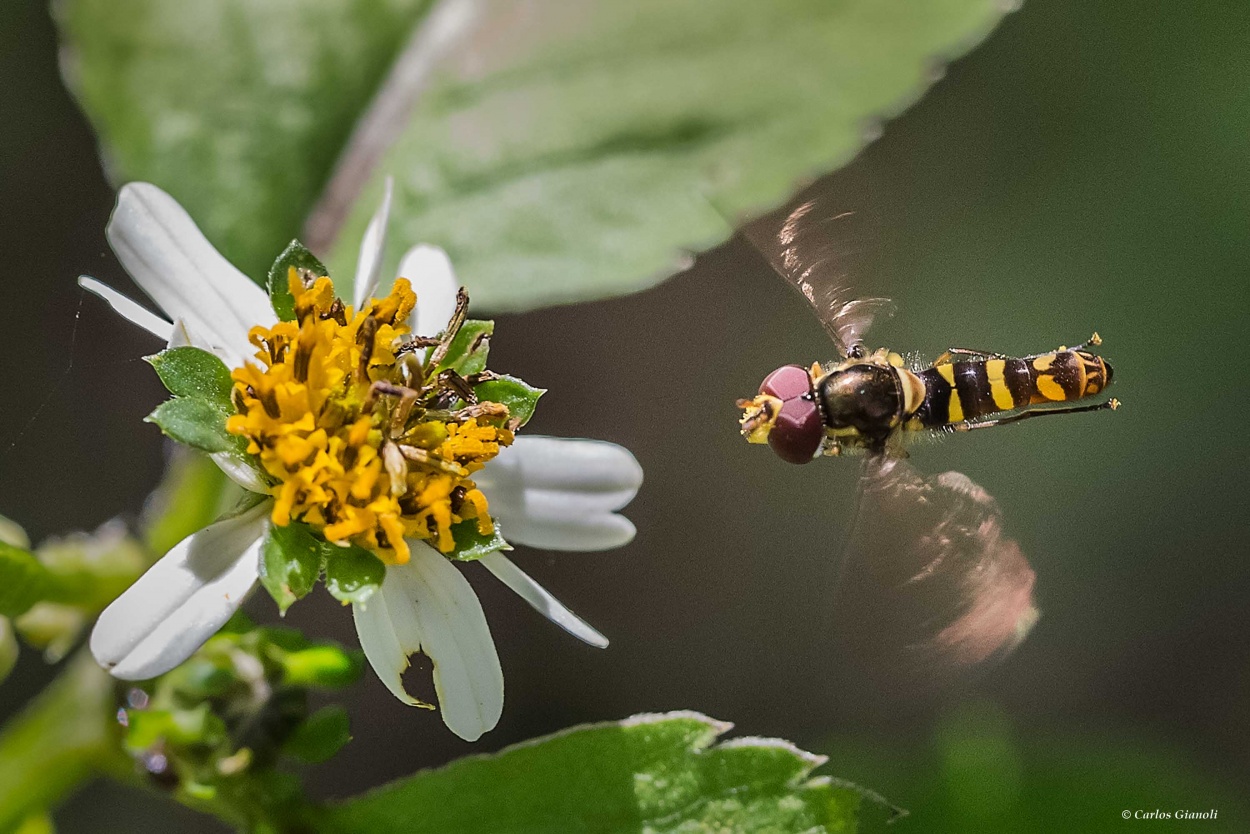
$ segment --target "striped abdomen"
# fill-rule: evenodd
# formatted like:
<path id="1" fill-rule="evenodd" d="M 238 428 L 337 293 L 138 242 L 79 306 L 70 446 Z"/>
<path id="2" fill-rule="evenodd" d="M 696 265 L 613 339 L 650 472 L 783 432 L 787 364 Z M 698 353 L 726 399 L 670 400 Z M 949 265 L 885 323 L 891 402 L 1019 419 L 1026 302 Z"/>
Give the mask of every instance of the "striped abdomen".
<path id="1" fill-rule="evenodd" d="M 923 402 L 908 424 L 915 428 L 933 428 L 1033 404 L 1070 401 L 1099 394 L 1111 380 L 1112 369 L 1102 358 L 1083 350 L 1063 350 L 1030 357 L 980 360 L 939 364 L 917 373 L 925 385 L 926 394 Z"/>

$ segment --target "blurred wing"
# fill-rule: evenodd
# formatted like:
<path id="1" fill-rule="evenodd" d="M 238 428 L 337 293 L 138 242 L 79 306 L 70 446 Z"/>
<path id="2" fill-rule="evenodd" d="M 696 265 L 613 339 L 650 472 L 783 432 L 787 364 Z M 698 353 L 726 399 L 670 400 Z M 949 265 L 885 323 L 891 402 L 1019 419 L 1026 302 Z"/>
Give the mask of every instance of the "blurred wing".
<path id="1" fill-rule="evenodd" d="M 962 473 L 952 472 L 924 478 L 903 461 L 876 457 L 866 461 L 858 522 L 849 539 L 845 580 L 838 602 L 837 626 L 855 654 L 892 675 L 934 672 L 935 683 L 993 659 L 1004 657 L 1022 641 L 1039 615 L 1033 601 L 1034 573 L 1015 541 L 1003 535 L 1000 514 L 994 499 Z"/>
<path id="2" fill-rule="evenodd" d="M 862 342 L 875 317 L 892 315 L 893 305 L 887 298 L 865 297 L 856 284 L 856 264 L 864 251 L 867 238 L 861 216 L 838 205 L 832 196 L 825 195 L 805 202 L 781 217 L 771 216 L 743 227 L 742 232 L 768 260 L 775 270 L 811 304 L 817 316 L 843 356 L 850 356 Z"/>

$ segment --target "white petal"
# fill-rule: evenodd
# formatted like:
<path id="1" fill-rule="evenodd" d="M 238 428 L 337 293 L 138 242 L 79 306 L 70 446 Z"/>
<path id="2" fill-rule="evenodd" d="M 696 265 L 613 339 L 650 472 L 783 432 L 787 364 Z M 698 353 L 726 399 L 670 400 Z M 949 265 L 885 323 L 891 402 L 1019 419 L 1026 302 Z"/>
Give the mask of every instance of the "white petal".
<path id="1" fill-rule="evenodd" d="M 173 325 L 112 288 L 93 278 L 85 275 L 79 277 L 78 283 L 83 288 L 102 298 L 118 313 L 124 318 L 162 339 L 168 341 L 173 333 Z"/>
<path id="2" fill-rule="evenodd" d="M 542 548 L 566 550 L 604 550 L 631 542 L 636 530 L 629 520 L 612 512 L 630 503 L 642 481 L 642 469 L 629 451 L 612 443 L 544 437 L 521 437 L 474 478 L 487 497 L 504 536 L 514 542 Z"/>
<path id="3" fill-rule="evenodd" d="M 232 366 L 240 364 L 249 351 L 247 332 L 254 325 L 270 325 L 276 320 L 265 293 L 216 251 L 182 207 L 168 194 L 149 183 L 131 183 L 122 188 L 107 230 L 107 239 L 128 273 L 171 319 L 182 318 Z"/>
<path id="4" fill-rule="evenodd" d="M 619 514 L 603 513 L 581 516 L 569 516 L 562 514 L 547 516 L 537 514 L 527 508 L 525 512 L 518 514 L 494 512 L 494 517 L 503 536 L 510 542 L 542 549 L 572 551 L 599 551 L 620 547 L 632 541 L 636 533 L 634 524 Z"/>
<path id="5" fill-rule="evenodd" d="M 382 588 L 363 605 L 353 604 L 353 611 L 361 646 L 372 667 L 392 693 L 407 704 L 417 703 L 403 688 L 402 675 L 408 664 L 408 655 L 421 650 L 433 663 L 433 679 L 444 722 L 457 735 L 472 742 L 497 724 L 503 708 L 503 674 L 481 605 L 467 580 L 451 562 L 421 541 L 411 541 L 411 559 L 407 565 L 388 567 Z"/>
<path id="6" fill-rule="evenodd" d="M 358 310 L 376 292 L 384 252 L 387 228 L 392 201 L 393 181 L 388 176 L 385 181 L 384 194 L 382 201 L 367 227 L 361 243 L 354 283 L 354 292 L 355 306 Z"/>
<path id="7" fill-rule="evenodd" d="M 567 608 L 545 589 L 500 552 L 493 552 L 478 561 L 508 587 L 520 596 L 537 611 L 575 637 L 595 647 L 604 648 L 608 646 L 607 638 Z"/>
<path id="8" fill-rule="evenodd" d="M 228 620 L 257 581 L 260 542 L 265 530 L 271 502 L 264 502 L 242 514 L 221 520 L 182 540 L 102 613 L 92 633 L 89 647 L 99 663 L 116 677 L 128 680 L 142 680 L 164 673 L 184 661 Z"/>
<path id="9" fill-rule="evenodd" d="M 419 245 L 409 250 L 401 261 L 398 275 L 409 280 L 417 297 L 417 303 L 408 323 L 413 334 L 424 336 L 436 336 L 445 329 L 455 309 L 459 286 L 449 258 L 442 249 L 427 245 Z"/>
<path id="10" fill-rule="evenodd" d="M 513 445 L 504 449 L 489 463 L 488 472 L 491 478 L 501 478 L 500 484 L 515 483 L 526 489 L 539 489 L 611 496 L 613 501 L 620 501 L 611 509 L 618 509 L 628 503 L 642 483 L 644 473 L 634 456 L 624 447 L 603 441 L 536 436 L 517 437 Z M 626 494 L 629 498 L 620 500 Z"/>

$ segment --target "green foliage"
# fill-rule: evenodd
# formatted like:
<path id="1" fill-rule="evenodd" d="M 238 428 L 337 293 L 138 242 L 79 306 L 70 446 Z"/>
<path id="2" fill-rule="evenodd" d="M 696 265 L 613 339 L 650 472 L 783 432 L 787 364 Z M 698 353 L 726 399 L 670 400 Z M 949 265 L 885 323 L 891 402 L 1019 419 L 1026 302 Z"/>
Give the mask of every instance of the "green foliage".
<path id="1" fill-rule="evenodd" d="M 810 775 L 823 759 L 776 740 L 744 739 L 714 743 L 730 726 L 691 712 L 636 717 L 619 722 L 582 726 L 507 749 L 495 755 L 468 757 L 437 770 L 425 771 L 333 808 L 321 825 L 321 831 L 419 834 L 504 831 L 520 834 L 555 831 L 606 834 L 682 832 L 850 832 L 879 830 L 895 812 L 882 799 L 852 785 Z"/>
<path id="2" fill-rule="evenodd" d="M 431 4 L 419 0 L 327 1 L 314 7 L 291 0 L 262 4 L 208 0 L 186 14 L 156 0 L 68 0 L 57 4 L 68 81 L 97 130 L 116 178 L 154 181 L 183 202 L 216 244 L 248 273 L 262 275 L 274 241 L 292 238 L 320 198 L 333 195 L 309 224 L 309 245 L 320 252 L 335 241 L 328 261 L 339 275 L 350 275 L 357 246 L 387 174 L 395 175 L 393 240 L 441 244 L 486 308 L 515 310 L 634 291 L 656 283 L 677 268 L 679 251 L 720 241 L 730 230 L 722 216 L 769 208 L 787 197 L 797 181 L 845 163 L 865 144 L 872 120 L 898 112 L 931 81 L 933 64 L 972 47 L 1003 15 L 1003 4 L 979 0 L 821 2 L 798 0 L 785 6 L 728 0 L 711 9 L 696 0 L 648 0 L 578 6 L 576 15 L 556 0 L 528 4 L 484 3 L 479 26 L 439 56 L 411 32 Z M 370 139 L 390 148 L 330 186 L 331 169 L 406 41 L 437 66 L 410 94 L 401 83 L 392 88 L 390 122 L 374 123 Z"/>
<path id="3" fill-rule="evenodd" d="M 117 744 L 113 682 L 85 651 L 67 665 L 60 677 L 40 694 L 0 732 L 0 831 L 11 831 L 30 815 L 43 812 L 83 781 L 104 771 L 120 777 L 130 774 L 130 766 Z"/>
<path id="4" fill-rule="evenodd" d="M 160 484 L 147 501 L 144 511 L 143 538 L 152 557 L 163 555 L 178 542 L 216 520 L 226 508 L 226 503 L 236 497 L 239 490 L 211 459 L 190 448 L 174 447 Z"/>
<path id="5" fill-rule="evenodd" d="M 65 78 L 102 137 L 105 154 L 118 183 L 136 179 L 149 180 L 172 192 L 211 238 L 245 273 L 260 278 L 270 263 L 276 242 L 295 237 L 358 118 L 430 0 L 321 0 L 314 5 L 297 0 L 258 3 L 224 0 L 172 5 L 161 0 L 72 0 L 52 4 L 66 47 Z"/>
<path id="6" fill-rule="evenodd" d="M 451 531 L 456 545 L 450 553 L 446 554 L 448 558 L 458 561 L 475 561 L 494 552 L 513 549 L 499 532 L 497 524 L 489 535 L 484 535 L 479 532 L 476 520 L 468 519 L 451 526 Z"/>
<path id="7" fill-rule="evenodd" d="M 54 583 L 49 571 L 29 551 L 0 542 L 0 616 L 12 617 L 25 612 L 34 604 L 48 595 Z"/>
<path id="8" fill-rule="evenodd" d="M 350 740 L 345 714 L 337 707 L 310 714 L 307 695 L 310 686 L 337 688 L 355 681 L 355 676 L 337 675 L 334 679 L 306 674 L 296 680 L 290 673 L 292 659 L 312 652 L 334 667 L 360 670 L 360 659 L 332 644 L 313 644 L 291 629 L 255 628 L 240 618 L 214 637 L 181 666 L 127 695 L 124 746 L 142 770 L 167 789 L 172 787 L 180 799 L 249 830 L 286 830 L 308 808 L 297 779 L 280 768 L 283 755 L 323 762 Z"/>
<path id="9" fill-rule="evenodd" d="M 278 605 L 281 613 L 285 614 L 291 604 L 307 595 L 313 588 L 322 571 L 325 544 L 307 525 L 300 522 L 292 522 L 284 526 L 270 525 L 266 538 L 262 546 L 260 561 L 260 578 L 263 585 Z"/>
<path id="10" fill-rule="evenodd" d="M 168 349 L 148 359 L 167 388 L 174 396 L 157 407 L 145 420 L 159 426 L 166 435 L 179 442 L 207 453 L 241 453 L 241 440 L 226 431 L 226 419 L 235 412 L 230 397 L 232 385 L 229 371 L 217 357 L 199 348 L 186 346 Z"/>
<path id="11" fill-rule="evenodd" d="M 479 400 L 500 403 L 508 407 L 510 419 L 517 420 L 522 426 L 530 420 L 536 408 L 538 400 L 546 391 L 529 385 L 522 380 L 508 375 L 501 375 L 493 379 L 482 382 L 475 386 L 474 392 Z"/>
<path id="12" fill-rule="evenodd" d="M 328 760 L 351 740 L 350 720 L 345 709 L 337 705 L 330 705 L 311 715 L 286 741 L 283 747 L 284 753 L 309 763 L 320 763 Z"/>
<path id="13" fill-rule="evenodd" d="M 219 358 L 204 350 L 189 346 L 171 348 L 160 353 L 146 358 L 156 371 L 163 384 L 174 396 L 206 400 L 222 406 L 229 406 L 233 384 L 229 370 Z"/>
<path id="14" fill-rule="evenodd" d="M 437 371 L 451 369 L 463 377 L 482 372 L 486 367 L 489 352 L 490 340 L 494 330 L 494 321 L 467 320 L 453 339 L 446 355 L 436 368 Z"/>
<path id="15" fill-rule="evenodd" d="M 385 566 L 378 557 L 366 550 L 355 546 L 341 547 L 330 545 L 334 552 L 325 560 L 325 578 L 327 590 L 342 603 L 361 603 L 367 601 L 379 588 L 385 577 Z"/>
<path id="16" fill-rule="evenodd" d="M 295 320 L 294 298 L 290 291 L 289 276 L 289 269 L 305 270 L 318 277 L 329 276 L 326 267 L 305 247 L 297 240 L 292 240 L 269 269 L 267 280 L 267 286 L 273 309 L 280 320 L 289 321 Z"/>
<path id="17" fill-rule="evenodd" d="M 184 397 L 176 397 L 161 403 L 145 420 L 157 425 L 165 435 L 178 442 L 207 453 L 229 452 L 237 448 L 237 439 L 228 433 L 225 426 L 228 414 L 206 400 Z"/>

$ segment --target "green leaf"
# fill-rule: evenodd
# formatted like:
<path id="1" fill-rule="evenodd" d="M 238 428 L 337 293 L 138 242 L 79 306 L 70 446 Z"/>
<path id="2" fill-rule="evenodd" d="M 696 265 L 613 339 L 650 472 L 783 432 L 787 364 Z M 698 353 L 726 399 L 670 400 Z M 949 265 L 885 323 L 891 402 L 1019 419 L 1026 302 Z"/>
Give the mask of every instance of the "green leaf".
<path id="1" fill-rule="evenodd" d="M 451 530 L 455 544 L 454 549 L 445 555 L 449 558 L 458 561 L 472 561 L 480 559 L 491 553 L 503 550 L 512 550 L 511 546 L 500 533 L 497 524 L 489 535 L 482 535 L 478 530 L 476 521 L 471 519 L 452 525 Z"/>
<path id="2" fill-rule="evenodd" d="M 306 524 L 293 521 L 285 526 L 271 525 L 261 550 L 260 577 L 262 583 L 279 607 L 280 613 L 284 615 L 291 605 L 308 594 L 313 588 L 322 571 L 324 545 Z"/>
<path id="3" fill-rule="evenodd" d="M 452 341 L 448 351 L 442 362 L 437 366 L 437 370 L 452 369 L 462 376 L 479 373 L 485 369 L 489 352 L 490 339 L 494 329 L 494 321 L 467 320 Z"/>
<path id="4" fill-rule="evenodd" d="M 0 543 L 0 616 L 11 617 L 18 616 L 49 595 L 55 580 L 46 567 L 30 552 L 11 545 Z"/>
<path id="5" fill-rule="evenodd" d="M 206 400 L 188 397 L 176 397 L 161 403 L 145 420 L 159 426 L 166 435 L 179 442 L 208 453 L 226 452 L 237 449 L 239 439 L 226 431 L 226 422 L 229 412 Z"/>
<path id="6" fill-rule="evenodd" d="M 564 834 L 661 834 L 683 832 L 857 832 L 881 830 L 895 812 L 879 797 L 849 784 L 810 775 L 824 759 L 777 740 L 745 739 L 714 743 L 730 726 L 694 713 L 637 716 L 620 722 L 583 726 L 506 749 L 497 755 L 467 757 L 437 770 L 425 771 L 331 809 L 321 831 L 410 834 L 503 831 L 518 834 L 558 831 Z"/>
<path id="7" fill-rule="evenodd" d="M 283 746 L 283 752 L 309 763 L 320 763 L 329 759 L 351 740 L 350 721 L 345 709 L 338 705 L 328 705 L 310 716 L 299 726 Z"/>
<path id="8" fill-rule="evenodd" d="M 798 181 L 848 162 L 867 141 L 877 119 L 896 114 L 933 83 L 935 66 L 972 48 L 999 21 L 1007 5 L 996 0 L 844 0 L 793 0 L 785 5 L 723 0 L 712 9 L 698 0 L 655 0 L 571 5 L 554 0 L 482 2 L 476 20 L 451 21 L 465 6 L 413 0 L 245 3 L 238 0 L 202 0 L 189 15 L 160 0 L 65 0 L 56 4 L 66 79 L 100 135 L 110 176 L 153 181 L 178 197 L 226 255 L 250 274 L 261 275 L 277 242 L 300 234 L 311 249 L 325 254 L 336 275 L 351 275 L 359 242 L 388 174 L 396 174 L 391 255 L 383 270 L 391 274 L 404 245 L 425 241 L 445 247 L 482 308 L 513 310 L 635 291 L 657 283 L 679 267 L 681 251 L 722 241 L 731 231 L 722 216 L 767 209 L 786 199 Z M 443 12 L 437 21 L 421 19 L 431 7 Z"/>
<path id="9" fill-rule="evenodd" d="M 297 240 L 292 240 L 269 269 L 267 281 L 268 290 L 273 308 L 279 319 L 286 321 L 296 320 L 294 298 L 290 291 L 288 270 L 293 267 L 297 270 L 306 270 L 319 277 L 329 275 L 328 270 L 312 253 Z"/>
<path id="10" fill-rule="evenodd" d="M 340 547 L 331 545 L 325 563 L 325 577 L 327 590 L 337 599 L 344 603 L 359 603 L 367 601 L 380 586 L 385 576 L 385 565 L 373 554 L 357 546 Z"/>
<path id="11" fill-rule="evenodd" d="M 110 174 L 120 183 L 136 179 L 152 181 L 174 194 L 222 251 L 249 276 L 264 276 L 280 243 L 296 236 L 352 130 L 430 0 L 320 0 L 314 5 L 292 0 L 259 3 L 218 0 L 196 3 L 193 11 L 158 0 L 69 0 L 53 8 L 66 48 L 64 75 L 101 136 Z"/>
<path id="12" fill-rule="evenodd" d="M 508 407 L 511 419 L 518 420 L 522 426 L 530 420 L 536 408 L 537 401 L 547 390 L 533 387 L 518 378 L 502 375 L 497 378 L 480 383 L 474 387 L 474 391 L 479 401 L 484 401 L 500 403 Z"/>
<path id="13" fill-rule="evenodd" d="M 233 385 L 229 370 L 220 359 L 205 350 L 188 346 L 170 348 L 146 359 L 154 368 L 165 387 L 176 396 L 206 400 L 227 409 L 231 409 L 231 392 Z"/>

